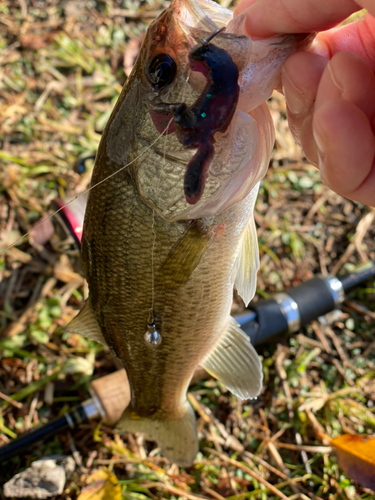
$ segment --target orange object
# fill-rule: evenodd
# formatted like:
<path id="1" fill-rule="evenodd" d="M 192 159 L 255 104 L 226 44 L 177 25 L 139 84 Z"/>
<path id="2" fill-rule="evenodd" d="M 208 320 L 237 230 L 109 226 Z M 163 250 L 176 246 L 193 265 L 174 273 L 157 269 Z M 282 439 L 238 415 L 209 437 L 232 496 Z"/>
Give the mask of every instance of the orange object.
<path id="1" fill-rule="evenodd" d="M 329 439 L 330 443 L 335 449 L 339 465 L 345 473 L 352 479 L 364 487 L 369 488 L 375 491 L 375 439 L 366 435 L 354 435 L 346 434 L 333 439 Z"/>

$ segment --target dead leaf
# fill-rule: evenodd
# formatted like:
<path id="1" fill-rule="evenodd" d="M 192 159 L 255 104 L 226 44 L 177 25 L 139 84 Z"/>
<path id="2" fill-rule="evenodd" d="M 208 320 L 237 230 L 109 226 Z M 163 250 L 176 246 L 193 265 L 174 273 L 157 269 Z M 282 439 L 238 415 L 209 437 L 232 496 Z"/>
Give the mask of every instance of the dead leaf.
<path id="1" fill-rule="evenodd" d="M 77 500 L 121 500 L 121 486 L 117 482 L 116 476 L 107 469 L 98 469 L 86 479 L 88 483 L 93 482 L 90 485 L 83 488 Z"/>
<path id="2" fill-rule="evenodd" d="M 43 245 L 48 242 L 54 232 L 54 228 L 51 219 L 46 217 L 34 224 L 33 228 L 33 232 L 29 236 L 29 240 L 31 245 Z"/>
<path id="3" fill-rule="evenodd" d="M 54 33 L 47 33 L 43 35 L 40 35 L 29 33 L 20 36 L 20 43 L 22 48 L 32 50 L 39 50 L 45 47 L 51 43 L 53 39 Z"/>
<path id="4" fill-rule="evenodd" d="M 10 258 L 11 262 L 20 262 L 24 264 L 25 264 L 29 263 L 32 259 L 31 255 L 24 252 L 15 247 L 13 247 L 8 250 L 7 249 L 7 254 L 8 258 Z"/>
<path id="5" fill-rule="evenodd" d="M 371 438 L 366 435 L 354 435 L 346 434 L 333 439 L 328 439 L 331 445 L 335 448 L 339 465 L 345 473 L 352 479 L 357 482 L 363 487 L 369 488 L 375 491 L 375 438 Z"/>
<path id="6" fill-rule="evenodd" d="M 54 267 L 54 276 L 60 281 L 65 283 L 69 283 L 74 280 L 77 284 L 76 286 L 83 286 L 85 282 L 84 278 L 80 275 L 72 270 L 71 264 L 65 259 L 63 255 L 62 255 L 59 262 L 56 263 Z"/>
<path id="7" fill-rule="evenodd" d="M 143 39 L 143 35 L 141 35 L 136 38 L 130 40 L 125 51 L 123 60 L 125 75 L 129 76 L 133 67 L 141 46 Z"/>

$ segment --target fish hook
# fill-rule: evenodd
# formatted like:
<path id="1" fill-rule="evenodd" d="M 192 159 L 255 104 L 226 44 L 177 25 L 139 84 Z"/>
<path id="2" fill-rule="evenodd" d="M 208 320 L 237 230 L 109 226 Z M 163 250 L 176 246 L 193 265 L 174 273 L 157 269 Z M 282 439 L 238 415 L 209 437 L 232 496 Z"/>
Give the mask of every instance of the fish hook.
<path id="1" fill-rule="evenodd" d="M 217 35 L 222 32 L 225 31 L 226 28 L 224 27 L 221 28 L 216 30 L 206 39 L 201 39 L 202 44 L 206 45 Z"/>

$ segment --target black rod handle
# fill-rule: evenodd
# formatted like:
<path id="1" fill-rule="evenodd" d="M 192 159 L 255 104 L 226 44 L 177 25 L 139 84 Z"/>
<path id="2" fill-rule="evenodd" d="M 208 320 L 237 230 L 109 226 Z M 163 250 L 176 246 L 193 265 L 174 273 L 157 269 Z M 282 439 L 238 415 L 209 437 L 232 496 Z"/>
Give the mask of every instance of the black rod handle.
<path id="1" fill-rule="evenodd" d="M 348 274 L 344 276 L 339 278 L 342 284 L 345 291 L 346 291 L 357 286 L 365 281 L 369 279 L 375 279 L 375 261 L 370 261 L 359 267 L 355 271 Z"/>
<path id="2" fill-rule="evenodd" d="M 375 262 L 370 261 L 353 272 L 339 278 L 331 277 L 316 277 L 298 286 L 276 295 L 268 299 L 262 299 L 257 302 L 250 304 L 247 314 L 251 315 L 247 319 L 245 314 L 241 315 L 242 319 L 238 319 L 244 332 L 251 338 L 253 345 L 257 345 L 268 342 L 273 338 L 283 334 L 296 332 L 302 327 L 314 320 L 332 311 L 342 303 L 345 297 L 345 291 L 355 287 L 370 279 L 375 279 Z"/>
<path id="3" fill-rule="evenodd" d="M 49 424 L 38 426 L 38 427 L 23 434 L 0 448 L 0 462 L 7 460 L 17 455 L 21 455 L 26 451 L 36 444 L 66 430 L 70 427 L 65 415 L 52 420 Z"/>
<path id="4" fill-rule="evenodd" d="M 268 341 L 272 338 L 282 334 L 296 332 L 303 326 L 307 325 L 313 320 L 330 312 L 341 303 L 344 298 L 343 288 L 341 282 L 335 278 L 326 279 L 322 277 L 316 277 L 304 283 L 285 292 L 277 294 L 271 298 L 267 299 L 262 299 L 255 303 L 250 304 L 249 308 L 256 313 L 256 320 L 242 323 L 241 327 L 251 339 L 254 346 Z"/>
<path id="5" fill-rule="evenodd" d="M 0 462 L 3 462 L 17 455 L 22 455 L 25 451 L 29 450 L 34 446 L 40 442 L 48 439 L 59 433 L 63 432 L 70 428 L 72 429 L 80 423 L 92 416 L 87 411 L 87 402 L 70 411 L 46 424 L 37 427 L 23 434 L 0 448 Z"/>

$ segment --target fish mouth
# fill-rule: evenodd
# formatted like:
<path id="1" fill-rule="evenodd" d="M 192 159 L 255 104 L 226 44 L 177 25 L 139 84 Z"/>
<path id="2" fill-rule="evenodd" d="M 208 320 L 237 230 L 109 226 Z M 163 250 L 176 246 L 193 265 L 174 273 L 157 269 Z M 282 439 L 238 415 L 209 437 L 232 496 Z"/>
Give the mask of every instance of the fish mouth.
<path id="1" fill-rule="evenodd" d="M 231 121 L 237 105 L 239 94 L 238 78 L 239 74 L 238 69 L 230 56 L 225 50 L 210 44 L 206 40 L 192 49 L 189 54 L 190 67 L 202 73 L 207 80 L 204 90 L 190 108 L 184 103 L 156 103 L 149 112 L 154 124 L 164 136 L 175 131 L 178 140 L 185 149 L 197 149 L 186 168 L 184 180 L 184 191 L 186 202 L 190 205 L 194 205 L 201 199 L 205 186 L 208 169 L 215 154 L 214 143 L 214 133 L 219 132 L 225 132 Z M 221 30 L 213 32 L 207 40 L 211 39 Z"/>
<path id="2" fill-rule="evenodd" d="M 272 119 L 265 102 L 279 82 L 282 63 L 295 51 L 307 48 L 311 35 L 280 35 L 262 40 L 254 40 L 246 34 L 243 14 L 233 18 L 232 12 L 209 0 L 172 0 L 170 7 L 157 19 L 149 29 L 142 60 L 147 72 L 140 63 L 139 73 L 144 75 L 144 109 L 148 127 L 140 131 L 144 138 L 143 144 L 150 146 L 156 161 L 139 162 L 137 173 L 139 191 L 144 200 L 166 220 L 174 221 L 216 216 L 243 199 L 264 175 L 268 165 L 274 139 Z M 231 58 L 230 71 L 224 70 L 221 60 L 216 64 L 213 58 L 207 60 L 206 69 L 201 67 L 201 60 L 194 55 L 202 55 L 205 40 L 208 47 L 212 46 L 216 55 L 221 51 Z M 170 80 L 152 65 L 156 57 L 165 54 L 175 60 L 174 75 Z M 150 143 L 150 129 L 152 138 L 158 134 L 166 136 L 161 149 Z M 153 175 L 157 175 L 167 195 L 161 197 L 152 181 Z M 234 75 L 234 70 L 238 71 L 237 78 L 231 78 L 231 91 L 227 92 L 229 75 Z M 210 35 L 225 26 L 225 32 L 220 32 L 211 42 Z M 215 86 L 221 82 L 227 87 L 222 90 Z M 158 163 L 158 159 L 164 157 L 167 161 Z M 150 79 L 156 74 L 156 84 Z M 215 105 L 209 108 L 209 101 Z M 236 103 L 231 108 L 228 103 Z"/>
<path id="3" fill-rule="evenodd" d="M 163 135 L 168 135 L 175 132 L 175 122 L 174 117 L 176 110 L 180 107 L 182 103 L 169 103 L 160 101 L 156 103 L 152 103 L 149 107 L 149 113 L 155 127 L 158 132 Z"/>
<path id="4" fill-rule="evenodd" d="M 205 186 L 208 170 L 215 153 L 213 146 L 214 142 L 214 134 L 219 131 L 225 132 L 233 116 L 237 104 L 239 93 L 237 66 L 225 49 L 210 45 L 211 40 L 218 35 L 225 36 L 223 32 L 233 16 L 232 12 L 209 0 L 174 0 L 168 10 L 176 15 L 178 25 L 187 38 L 190 49 L 186 62 L 192 72 L 201 76 L 202 85 L 198 92 L 197 99 L 190 105 L 186 102 L 169 102 L 161 101 L 160 94 L 149 100 L 149 114 L 157 131 L 164 136 L 175 133 L 179 142 L 183 145 L 184 149 L 197 149 L 186 168 L 184 182 L 184 191 L 186 202 L 190 205 L 194 205 L 201 199 Z M 234 90 L 229 92 L 227 97 L 225 90 L 223 83 L 220 90 L 219 80 L 226 76 L 223 72 L 218 77 L 217 60 L 225 60 L 224 66 L 229 67 L 229 73 L 234 76 Z M 219 105 L 220 111 L 215 110 L 215 104 Z M 160 69 L 158 77 L 162 74 Z"/>
<path id="5" fill-rule="evenodd" d="M 174 134 L 173 143 L 176 148 L 176 139 L 182 146 L 181 155 L 171 151 L 166 155 L 165 150 L 159 151 L 153 146 L 154 153 L 162 156 L 171 163 L 179 164 L 179 173 L 185 171 L 183 186 L 183 199 L 179 193 L 179 207 L 185 206 L 187 210 L 194 205 L 200 205 L 209 197 L 208 192 L 218 188 L 218 180 L 211 181 L 208 188 L 206 184 L 210 176 L 211 164 L 221 152 L 222 145 L 217 146 L 216 142 L 227 130 L 235 113 L 240 93 L 239 74 L 246 67 L 249 51 L 249 38 L 240 32 L 232 31 L 233 13 L 210 0 L 173 0 L 170 6 L 153 24 L 149 39 L 149 50 L 145 59 L 150 65 L 147 69 L 146 77 L 154 90 L 146 95 L 148 114 L 152 121 L 156 131 L 163 136 Z M 167 56 L 175 61 L 174 78 L 169 85 L 167 68 L 172 68 Z"/>

